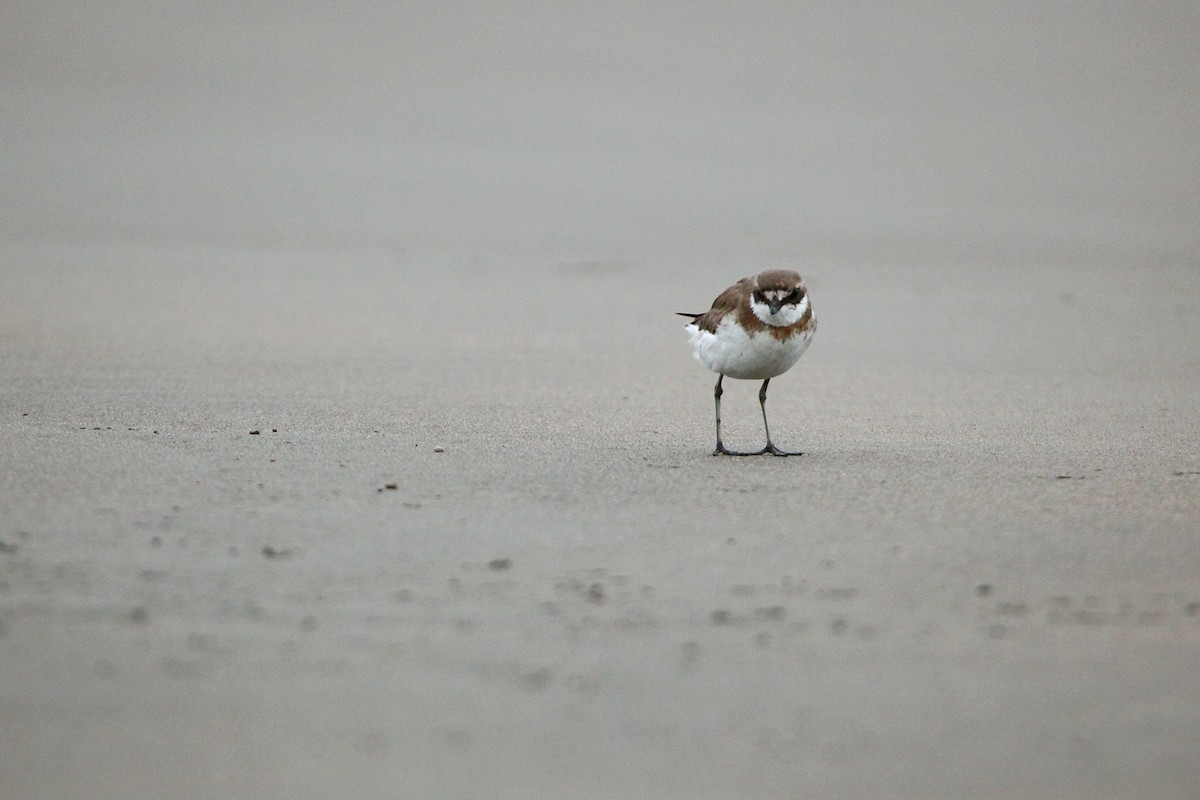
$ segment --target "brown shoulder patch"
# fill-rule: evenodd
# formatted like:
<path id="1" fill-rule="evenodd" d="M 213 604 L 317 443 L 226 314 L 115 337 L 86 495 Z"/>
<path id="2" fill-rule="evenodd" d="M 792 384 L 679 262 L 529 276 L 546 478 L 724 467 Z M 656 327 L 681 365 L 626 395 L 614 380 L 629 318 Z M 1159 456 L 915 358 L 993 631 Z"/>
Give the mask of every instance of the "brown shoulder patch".
<path id="1" fill-rule="evenodd" d="M 743 302 L 739 306 L 737 310 L 737 320 L 747 332 L 751 335 L 771 327 L 758 318 L 753 312 L 750 301 L 751 290 L 748 286 Z"/>
<path id="2" fill-rule="evenodd" d="M 714 334 L 720 323 L 729 313 L 734 312 L 738 313 L 738 319 L 741 321 L 743 307 L 749 313 L 748 298 L 752 290 L 751 283 L 751 278 L 743 278 L 720 294 L 714 301 L 711 308 L 705 313 L 696 319 L 696 323 L 700 329 Z"/>

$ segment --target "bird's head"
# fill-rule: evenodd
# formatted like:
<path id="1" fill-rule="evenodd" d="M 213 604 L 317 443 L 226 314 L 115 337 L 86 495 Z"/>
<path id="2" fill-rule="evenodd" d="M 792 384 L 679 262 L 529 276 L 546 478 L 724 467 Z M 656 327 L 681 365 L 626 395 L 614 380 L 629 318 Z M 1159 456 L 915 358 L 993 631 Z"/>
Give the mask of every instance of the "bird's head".
<path id="1" fill-rule="evenodd" d="M 766 324 L 779 327 L 786 327 L 794 324 L 802 318 L 809 307 L 808 289 L 803 279 L 796 271 L 786 270 L 769 270 L 761 273 L 755 277 L 750 302 L 752 311 L 759 320 Z"/>

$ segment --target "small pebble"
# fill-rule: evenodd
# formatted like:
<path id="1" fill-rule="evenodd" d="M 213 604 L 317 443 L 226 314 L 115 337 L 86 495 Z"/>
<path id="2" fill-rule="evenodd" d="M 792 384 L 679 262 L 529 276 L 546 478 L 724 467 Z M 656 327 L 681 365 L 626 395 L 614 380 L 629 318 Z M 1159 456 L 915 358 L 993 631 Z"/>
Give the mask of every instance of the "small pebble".
<path id="1" fill-rule="evenodd" d="M 445 452 L 445 451 L 444 447 L 440 446 L 436 446 L 433 448 L 433 452 L 437 453 L 441 453 Z"/>

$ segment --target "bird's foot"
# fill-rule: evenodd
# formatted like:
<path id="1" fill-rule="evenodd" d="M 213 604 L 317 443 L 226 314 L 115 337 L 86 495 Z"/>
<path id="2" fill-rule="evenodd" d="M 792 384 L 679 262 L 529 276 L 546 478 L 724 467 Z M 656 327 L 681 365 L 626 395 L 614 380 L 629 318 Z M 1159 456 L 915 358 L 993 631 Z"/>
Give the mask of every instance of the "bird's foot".
<path id="1" fill-rule="evenodd" d="M 716 446 L 712 454 L 714 456 L 719 456 L 723 455 L 740 457 L 749 456 L 760 455 L 760 452 L 736 451 L 730 450 L 724 446 L 724 445 L 719 439 Z"/>
<path id="2" fill-rule="evenodd" d="M 714 456 L 726 455 L 728 456 L 743 457 L 763 455 L 770 455 L 782 457 L 795 456 L 800 456 L 804 454 L 803 452 L 784 451 L 771 444 L 769 444 L 759 451 L 733 451 L 728 449 L 719 441 L 712 454 Z"/>

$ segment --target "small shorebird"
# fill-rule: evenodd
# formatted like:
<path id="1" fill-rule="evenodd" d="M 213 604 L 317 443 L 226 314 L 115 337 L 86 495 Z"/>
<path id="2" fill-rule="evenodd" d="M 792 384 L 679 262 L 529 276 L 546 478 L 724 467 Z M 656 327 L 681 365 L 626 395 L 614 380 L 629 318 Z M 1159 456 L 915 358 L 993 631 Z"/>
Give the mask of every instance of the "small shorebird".
<path id="1" fill-rule="evenodd" d="M 693 320 L 686 326 L 696 359 L 707 368 L 719 374 L 714 390 L 716 413 L 716 448 L 712 455 L 744 456 L 768 454 L 779 456 L 802 455 L 781 450 L 771 442 L 765 407 L 767 390 L 770 380 L 791 368 L 807 349 L 817 326 L 804 279 L 796 271 L 773 269 L 740 280 L 720 294 L 707 312 L 700 314 L 676 312 Z M 729 451 L 722 443 L 720 431 L 720 404 L 724 376 L 739 379 L 763 380 L 759 396 L 767 442 L 763 450 L 752 452 Z"/>

